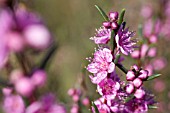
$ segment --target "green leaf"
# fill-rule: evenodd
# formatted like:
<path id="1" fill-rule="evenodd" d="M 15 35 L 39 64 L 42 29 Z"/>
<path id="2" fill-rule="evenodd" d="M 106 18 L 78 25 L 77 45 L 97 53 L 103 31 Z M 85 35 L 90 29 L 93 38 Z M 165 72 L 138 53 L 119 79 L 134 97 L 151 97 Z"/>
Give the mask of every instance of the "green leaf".
<path id="1" fill-rule="evenodd" d="M 94 107 L 95 111 L 95 113 L 99 113 L 99 111 L 97 107 L 92 100 L 92 106 Z"/>
<path id="2" fill-rule="evenodd" d="M 125 12 L 125 9 L 122 9 L 119 17 L 118 24 L 119 25 L 121 25 L 122 24 Z"/>
<path id="3" fill-rule="evenodd" d="M 147 81 L 154 79 L 160 76 L 162 74 L 156 74 L 149 76 L 147 79 Z"/>
<path id="4" fill-rule="evenodd" d="M 134 98 L 134 95 L 133 94 L 131 95 L 130 96 L 126 98 L 125 102 L 127 102 Z"/>
<path id="5" fill-rule="evenodd" d="M 109 21 L 109 19 L 105 12 L 102 10 L 103 9 L 98 6 L 96 4 L 95 6 L 104 19 L 105 21 Z"/>
<path id="6" fill-rule="evenodd" d="M 158 107 L 153 105 L 149 105 L 148 108 L 151 109 L 157 109 Z"/>

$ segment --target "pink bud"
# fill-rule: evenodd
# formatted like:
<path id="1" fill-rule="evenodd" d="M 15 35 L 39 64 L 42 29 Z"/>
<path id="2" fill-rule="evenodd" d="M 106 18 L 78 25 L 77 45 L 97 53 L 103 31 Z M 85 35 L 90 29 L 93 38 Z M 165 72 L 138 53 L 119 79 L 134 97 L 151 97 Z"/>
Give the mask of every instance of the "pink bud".
<path id="1" fill-rule="evenodd" d="M 151 57 L 155 57 L 157 52 L 157 50 L 154 46 L 154 48 L 150 48 L 148 52 L 148 56 Z"/>
<path id="2" fill-rule="evenodd" d="M 34 86 L 32 82 L 29 78 L 25 77 L 22 78 L 18 80 L 17 81 L 15 84 L 15 88 L 17 92 L 24 96 L 30 96 L 34 88 Z"/>
<path id="3" fill-rule="evenodd" d="M 103 26 L 106 28 L 111 28 L 111 22 L 106 22 L 108 21 L 104 22 L 103 21 Z"/>
<path id="4" fill-rule="evenodd" d="M 116 21 L 118 18 L 118 14 L 119 16 L 118 12 L 110 12 L 109 15 L 109 19 L 110 17 L 111 21 Z"/>
<path id="5" fill-rule="evenodd" d="M 72 98 L 74 102 L 78 102 L 79 98 L 79 96 L 80 95 L 76 94 L 75 95 L 74 94 Z"/>
<path id="6" fill-rule="evenodd" d="M 140 54 L 139 50 L 136 50 L 131 53 L 132 58 L 138 59 Z"/>
<path id="7" fill-rule="evenodd" d="M 152 34 L 149 38 L 149 41 L 152 43 L 156 43 L 158 39 L 157 40 L 157 36 L 153 35 Z"/>
<path id="8" fill-rule="evenodd" d="M 2 91 L 5 96 L 7 96 L 11 94 L 12 90 L 11 88 L 3 88 Z"/>
<path id="9" fill-rule="evenodd" d="M 129 82 L 130 81 L 134 80 L 135 76 L 134 72 L 132 71 L 128 71 L 127 75 L 126 73 L 126 78 Z"/>
<path id="10" fill-rule="evenodd" d="M 142 58 L 146 56 L 146 52 L 147 52 L 149 47 L 147 46 L 149 45 L 143 44 L 141 48 L 141 56 Z"/>
<path id="11" fill-rule="evenodd" d="M 145 91 L 141 89 L 137 89 L 135 93 L 134 92 L 134 96 L 138 99 L 142 99 L 144 97 L 145 93 Z"/>
<path id="12" fill-rule="evenodd" d="M 128 84 L 126 87 L 126 91 L 129 95 L 130 94 L 134 91 L 134 85 L 132 84 Z"/>
<path id="13" fill-rule="evenodd" d="M 48 47 L 50 43 L 51 36 L 49 32 L 45 26 L 41 25 L 31 25 L 27 27 L 26 28 L 24 31 L 24 35 L 26 39 L 27 43 L 33 47 L 35 47 L 37 49 L 44 49 Z"/>
<path id="14" fill-rule="evenodd" d="M 151 76 L 153 73 L 153 66 L 150 64 L 149 64 L 145 66 L 145 69 L 149 72 L 148 75 L 149 76 Z"/>
<path id="15" fill-rule="evenodd" d="M 137 65 L 133 65 L 132 68 L 136 70 L 134 71 L 139 71 L 139 67 Z"/>
<path id="16" fill-rule="evenodd" d="M 73 96 L 75 93 L 75 89 L 71 88 L 68 90 L 68 95 L 71 96 Z"/>
<path id="17" fill-rule="evenodd" d="M 86 106 L 89 106 L 90 104 L 89 98 L 85 97 L 87 98 L 85 98 L 82 100 L 82 104 Z"/>
<path id="18" fill-rule="evenodd" d="M 142 84 L 142 80 L 138 78 L 137 78 L 133 80 L 133 83 L 136 88 L 139 88 Z"/>
<path id="19" fill-rule="evenodd" d="M 148 77 L 148 73 L 150 73 L 146 70 L 141 70 L 140 73 L 141 74 L 137 77 L 139 78 L 143 80 L 144 80 Z"/>
<path id="20" fill-rule="evenodd" d="M 40 86 L 43 86 L 45 84 L 47 75 L 45 71 L 43 70 L 38 70 L 34 72 L 31 78 L 32 81 L 34 85 L 42 87 Z"/>
<path id="21" fill-rule="evenodd" d="M 79 106 L 76 104 L 74 104 L 70 111 L 70 113 L 78 113 L 79 111 Z"/>
<path id="22" fill-rule="evenodd" d="M 9 32 L 7 36 L 8 40 L 8 43 L 7 44 L 10 50 L 17 52 L 19 52 L 23 50 L 24 46 L 24 41 L 22 36 L 20 36 L 22 35 L 16 32 L 10 32 L 10 34 Z"/>
<path id="23" fill-rule="evenodd" d="M 116 22 L 112 22 L 111 24 L 111 28 L 114 30 L 115 29 L 117 29 L 118 25 Z"/>

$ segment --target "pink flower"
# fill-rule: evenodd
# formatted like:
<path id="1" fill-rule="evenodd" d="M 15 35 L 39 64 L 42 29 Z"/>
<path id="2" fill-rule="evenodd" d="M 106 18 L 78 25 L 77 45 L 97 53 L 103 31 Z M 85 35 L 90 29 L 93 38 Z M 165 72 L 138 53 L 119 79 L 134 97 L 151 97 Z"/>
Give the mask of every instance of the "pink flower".
<path id="1" fill-rule="evenodd" d="M 114 81 L 111 79 L 105 79 L 103 80 L 99 83 L 97 87 L 99 94 L 103 96 L 106 100 L 109 100 L 114 99 L 117 93 L 117 92 L 120 88 L 120 84 L 118 82 Z"/>
<path id="2" fill-rule="evenodd" d="M 134 40 L 132 40 L 130 39 L 134 36 L 134 32 L 132 32 L 128 31 L 128 28 L 124 29 L 123 30 L 123 25 L 121 25 L 120 29 L 119 29 L 117 34 L 115 38 L 118 50 L 120 50 L 124 55 L 128 55 L 128 54 L 133 52 L 135 47 L 135 43 L 136 44 Z"/>
<path id="3" fill-rule="evenodd" d="M 97 32 L 96 35 L 96 36 L 90 38 L 92 41 L 93 39 L 95 43 L 98 44 L 104 44 L 108 43 L 109 39 L 110 41 L 111 35 L 111 30 L 109 29 L 104 28 L 106 27 L 102 27 L 97 30 L 95 31 Z"/>
<path id="4" fill-rule="evenodd" d="M 110 109 L 108 105 L 105 103 L 105 99 L 102 97 L 98 99 L 99 100 L 94 101 L 94 103 L 97 107 L 99 111 L 99 113 L 110 113 Z M 95 113 L 95 112 L 92 108 L 93 112 L 94 113 Z"/>
<path id="5" fill-rule="evenodd" d="M 55 99 L 53 95 L 51 94 L 47 94 L 49 95 L 44 96 L 41 100 L 34 102 L 30 105 L 28 106 L 25 113 L 66 113 L 66 109 L 62 105 L 57 103 L 54 101 Z"/>
<path id="6" fill-rule="evenodd" d="M 94 53 L 94 57 L 91 63 L 87 66 L 87 70 L 95 75 L 93 76 L 95 77 L 91 76 L 90 77 L 93 83 L 97 84 L 98 83 L 105 78 L 106 78 L 108 73 L 112 73 L 113 72 L 115 68 L 115 64 L 112 62 L 113 58 L 112 53 L 111 55 L 111 50 L 107 49 L 108 48 L 105 48 L 101 49 L 97 51 Z"/>
<path id="7" fill-rule="evenodd" d="M 8 95 L 10 96 L 6 96 L 4 99 L 3 108 L 5 112 L 6 113 L 25 113 L 24 110 L 25 112 L 25 107 L 24 102 L 21 96 L 17 95 Z"/>

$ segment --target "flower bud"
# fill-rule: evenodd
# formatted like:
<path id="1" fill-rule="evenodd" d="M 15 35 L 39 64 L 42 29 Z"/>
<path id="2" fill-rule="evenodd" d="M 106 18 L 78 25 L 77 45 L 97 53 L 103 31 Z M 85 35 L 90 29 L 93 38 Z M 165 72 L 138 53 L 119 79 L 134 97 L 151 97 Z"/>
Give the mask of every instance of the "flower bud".
<path id="1" fill-rule="evenodd" d="M 90 104 L 89 98 L 85 97 L 87 98 L 85 98 L 82 100 L 82 104 L 86 106 L 89 106 Z"/>
<path id="2" fill-rule="evenodd" d="M 134 80 L 135 76 L 134 72 L 132 71 L 128 71 L 126 75 L 126 79 L 129 81 L 130 81 Z"/>
<path id="3" fill-rule="evenodd" d="M 80 99 L 78 94 L 76 94 L 72 96 L 72 98 L 74 102 L 78 102 L 79 98 Z"/>
<path id="4" fill-rule="evenodd" d="M 145 91 L 141 89 L 137 89 L 135 93 L 134 92 L 134 96 L 138 99 L 142 99 L 144 97 L 145 93 Z"/>
<path id="5" fill-rule="evenodd" d="M 136 88 L 139 88 L 142 84 L 143 83 L 141 79 L 137 78 L 133 80 L 133 83 Z"/>
<path id="6" fill-rule="evenodd" d="M 43 86 L 45 84 L 46 78 L 47 76 L 45 71 L 43 70 L 38 70 L 34 72 L 31 78 L 31 79 L 34 84 L 34 85 L 42 87 L 40 86 Z"/>
<path id="7" fill-rule="evenodd" d="M 116 22 L 112 22 L 111 24 L 111 28 L 114 30 L 117 29 L 118 25 Z"/>
<path id="8" fill-rule="evenodd" d="M 108 21 L 104 22 L 103 21 L 103 26 L 108 29 L 111 28 L 111 22 L 106 22 Z"/>
<path id="9" fill-rule="evenodd" d="M 27 27 L 26 28 L 24 31 L 24 35 L 28 44 L 33 47 L 37 49 L 44 49 L 48 47 L 49 46 L 51 37 L 49 32 L 45 26 L 41 25 L 31 25 Z"/>
<path id="10" fill-rule="evenodd" d="M 150 73 L 146 70 L 141 70 L 140 73 L 141 74 L 137 77 L 139 78 L 143 80 L 144 80 L 148 77 L 148 73 Z"/>
<path id="11" fill-rule="evenodd" d="M 132 68 L 136 70 L 134 71 L 139 71 L 139 67 L 137 65 L 133 65 Z"/>
<path id="12" fill-rule="evenodd" d="M 17 92 L 24 96 L 28 96 L 27 97 L 31 95 L 34 88 L 34 85 L 33 85 L 31 80 L 30 79 L 26 77 L 23 77 L 18 80 L 17 81 L 15 84 L 15 88 Z"/>
<path id="13" fill-rule="evenodd" d="M 151 35 L 149 38 L 149 41 L 152 43 L 156 43 L 158 39 L 157 38 L 155 35 Z"/>
<path id="14" fill-rule="evenodd" d="M 79 106 L 76 104 L 74 104 L 70 111 L 70 113 L 78 113 L 79 111 Z"/>
<path id="15" fill-rule="evenodd" d="M 132 58 L 138 59 L 140 55 L 140 54 L 139 50 L 136 50 L 131 53 Z"/>
<path id="16" fill-rule="evenodd" d="M 126 87 L 126 91 L 129 95 L 130 94 L 134 91 L 134 85 L 132 84 L 128 84 Z"/>
<path id="17" fill-rule="evenodd" d="M 155 48 L 150 48 L 148 52 L 148 56 L 151 57 L 155 57 L 157 52 L 157 49 Z"/>
<path id="18" fill-rule="evenodd" d="M 12 91 L 12 88 L 11 88 L 6 87 L 2 89 L 2 93 L 6 96 L 10 95 Z"/>
<path id="19" fill-rule="evenodd" d="M 73 96 L 75 93 L 75 89 L 71 88 L 70 88 L 67 93 L 68 93 L 69 96 Z"/>
<path id="20" fill-rule="evenodd" d="M 116 21 L 118 18 L 118 14 L 119 16 L 118 12 L 110 12 L 109 15 L 109 19 L 110 17 L 111 21 Z"/>
<path id="21" fill-rule="evenodd" d="M 23 50 L 24 46 L 24 41 L 22 36 L 21 35 L 21 34 L 15 32 L 11 32 L 10 34 L 9 32 L 7 36 L 8 40 L 7 44 L 9 48 L 9 49 L 15 52 L 19 52 Z"/>

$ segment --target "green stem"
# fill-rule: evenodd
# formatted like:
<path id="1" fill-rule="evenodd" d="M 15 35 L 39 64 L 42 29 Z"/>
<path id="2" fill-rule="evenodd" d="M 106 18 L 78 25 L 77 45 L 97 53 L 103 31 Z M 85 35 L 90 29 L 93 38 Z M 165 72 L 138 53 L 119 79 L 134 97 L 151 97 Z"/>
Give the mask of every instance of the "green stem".
<path id="1" fill-rule="evenodd" d="M 126 74 L 127 74 L 128 70 L 122 65 L 117 63 L 116 66 Z"/>

